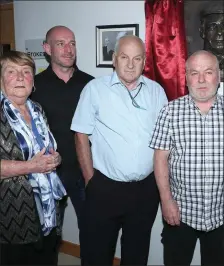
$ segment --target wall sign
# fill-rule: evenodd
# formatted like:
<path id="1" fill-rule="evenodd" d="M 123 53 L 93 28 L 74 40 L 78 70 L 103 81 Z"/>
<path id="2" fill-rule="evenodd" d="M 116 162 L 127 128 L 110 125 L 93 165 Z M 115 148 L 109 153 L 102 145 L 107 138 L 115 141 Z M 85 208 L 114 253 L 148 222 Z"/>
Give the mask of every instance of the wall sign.
<path id="1" fill-rule="evenodd" d="M 30 40 L 25 40 L 25 49 L 27 54 L 31 56 L 34 60 L 39 59 L 45 59 L 43 47 L 43 39 L 34 39 Z"/>

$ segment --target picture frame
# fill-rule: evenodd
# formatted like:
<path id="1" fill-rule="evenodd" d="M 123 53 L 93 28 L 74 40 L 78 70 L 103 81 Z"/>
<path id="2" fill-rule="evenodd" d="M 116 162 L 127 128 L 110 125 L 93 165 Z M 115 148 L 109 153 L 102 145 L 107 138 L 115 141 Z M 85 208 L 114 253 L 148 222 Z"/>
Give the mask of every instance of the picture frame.
<path id="1" fill-rule="evenodd" d="M 112 68 L 113 67 L 112 60 L 112 56 L 114 51 L 114 47 L 117 40 L 121 37 L 125 35 L 132 35 L 139 36 L 139 24 L 123 24 L 119 25 L 108 25 L 96 26 L 96 67 Z"/>

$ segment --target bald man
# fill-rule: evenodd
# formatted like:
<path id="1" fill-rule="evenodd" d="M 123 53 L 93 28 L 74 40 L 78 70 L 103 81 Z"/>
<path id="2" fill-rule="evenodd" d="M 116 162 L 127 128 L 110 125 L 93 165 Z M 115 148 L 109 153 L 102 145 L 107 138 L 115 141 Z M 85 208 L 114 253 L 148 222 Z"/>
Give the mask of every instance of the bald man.
<path id="1" fill-rule="evenodd" d="M 45 52 L 49 58 L 50 63 L 47 69 L 39 74 L 35 78 L 35 84 L 36 90 L 32 95 L 32 99 L 40 103 L 45 110 L 49 124 L 57 142 L 59 151 L 62 157 L 62 163 L 59 169 L 59 175 L 65 187 L 77 214 L 78 222 L 79 224 L 82 203 L 84 199 L 84 191 L 85 184 L 77 161 L 74 140 L 74 135 L 70 128 L 71 121 L 79 99 L 82 89 L 93 77 L 79 70 L 75 63 L 76 59 L 76 42 L 74 34 L 70 29 L 64 26 L 55 26 L 48 31 L 46 35 L 46 39 L 43 46 Z"/>
<path id="2" fill-rule="evenodd" d="M 121 265 L 147 265 L 151 231 L 157 212 L 159 201 L 159 196 L 153 172 L 153 150 L 148 147 L 149 138 L 160 110 L 167 102 L 165 92 L 159 84 L 141 75 L 144 67 L 145 59 L 145 47 L 141 39 L 135 36 L 123 36 L 116 42 L 113 63 L 116 71 L 111 75 L 98 78 L 87 84 L 82 93 L 70 128 L 76 132 L 76 147 L 79 160 L 86 183 L 86 195 L 80 232 L 81 255 L 85 265 L 112 265 L 119 231 L 122 228 L 121 245 Z M 90 150 L 89 139 L 92 145 Z"/>
<path id="3" fill-rule="evenodd" d="M 150 144 L 155 150 L 155 175 L 160 194 L 162 211 L 164 219 L 164 227 L 162 235 L 162 242 L 164 246 L 164 264 L 168 266 L 190 265 L 192 260 L 197 239 L 201 242 L 201 265 L 224 266 L 224 220 L 223 216 L 224 206 L 224 163 L 224 111 L 224 97 L 217 94 L 220 78 L 219 63 L 217 57 L 208 51 L 200 50 L 190 56 L 186 63 L 186 78 L 189 91 L 189 95 L 180 98 L 171 102 L 161 110 Z"/>

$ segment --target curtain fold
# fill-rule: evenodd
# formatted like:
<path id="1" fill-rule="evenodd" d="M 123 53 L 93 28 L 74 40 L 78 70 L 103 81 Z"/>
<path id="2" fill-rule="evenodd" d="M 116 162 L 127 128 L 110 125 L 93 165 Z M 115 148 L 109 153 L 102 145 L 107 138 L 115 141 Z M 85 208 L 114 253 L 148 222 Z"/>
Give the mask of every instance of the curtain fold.
<path id="1" fill-rule="evenodd" d="M 145 64 L 144 73 L 147 77 L 153 80 L 155 80 L 154 64 L 153 60 L 152 51 L 152 32 L 154 16 L 153 7 L 153 1 L 146 1 L 145 4 L 145 22 L 146 24 L 145 37 L 146 56 L 146 60 Z"/>
<path id="2" fill-rule="evenodd" d="M 185 63 L 187 56 L 186 42 L 184 20 L 184 0 L 146 0 L 145 5 L 146 31 L 146 61 L 144 73 L 147 77 L 157 81 L 164 89 L 169 100 L 172 100 L 187 94 L 187 91 L 185 83 Z"/>

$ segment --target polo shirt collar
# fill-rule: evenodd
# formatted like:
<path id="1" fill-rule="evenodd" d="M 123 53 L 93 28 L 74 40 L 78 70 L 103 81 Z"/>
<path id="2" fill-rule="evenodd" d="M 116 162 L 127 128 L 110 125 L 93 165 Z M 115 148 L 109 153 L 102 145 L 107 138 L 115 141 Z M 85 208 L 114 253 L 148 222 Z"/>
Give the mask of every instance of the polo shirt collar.
<path id="1" fill-rule="evenodd" d="M 59 80 L 59 78 L 53 70 L 51 65 L 50 63 L 46 70 L 48 75 L 52 76 L 50 77 L 58 78 Z M 73 77 L 75 72 L 79 71 L 78 67 L 76 65 L 72 66 L 74 67 L 74 71 L 72 77 Z"/>

